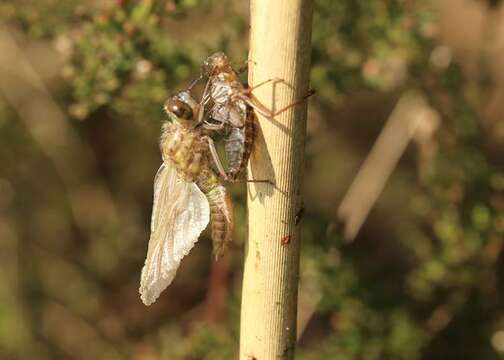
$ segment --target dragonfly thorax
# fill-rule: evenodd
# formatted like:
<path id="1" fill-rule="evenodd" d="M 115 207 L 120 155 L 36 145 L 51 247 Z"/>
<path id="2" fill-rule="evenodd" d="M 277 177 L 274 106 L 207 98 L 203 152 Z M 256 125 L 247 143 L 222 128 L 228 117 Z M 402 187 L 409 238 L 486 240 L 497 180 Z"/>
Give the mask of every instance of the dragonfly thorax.
<path id="1" fill-rule="evenodd" d="M 245 120 L 247 106 L 244 100 L 240 98 L 241 91 L 243 90 L 242 85 L 233 77 L 228 74 L 220 74 L 212 78 L 210 88 L 210 96 L 212 100 L 213 106 L 210 111 L 211 118 L 218 122 L 229 124 L 233 127 L 243 127 Z"/>
<path id="2" fill-rule="evenodd" d="M 178 122 L 167 122 L 163 128 L 163 133 L 161 139 L 161 146 L 163 161 L 169 161 L 174 165 L 181 176 L 188 181 L 195 181 L 199 176 L 201 171 L 209 167 L 208 155 L 208 144 L 203 139 L 202 130 L 188 128 L 185 124 Z"/>
<path id="3" fill-rule="evenodd" d="M 208 57 L 203 63 L 201 69 L 204 76 L 208 77 L 224 72 L 233 72 L 233 71 L 228 58 L 225 54 L 221 52 L 217 52 Z"/>

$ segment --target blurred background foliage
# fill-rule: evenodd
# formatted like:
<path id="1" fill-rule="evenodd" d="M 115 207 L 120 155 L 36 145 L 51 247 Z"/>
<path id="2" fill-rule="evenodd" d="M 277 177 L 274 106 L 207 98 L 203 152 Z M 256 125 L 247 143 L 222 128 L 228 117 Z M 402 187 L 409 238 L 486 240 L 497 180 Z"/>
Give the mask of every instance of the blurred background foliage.
<path id="1" fill-rule="evenodd" d="M 503 257 L 504 207 L 504 90 L 504 9 L 500 1 L 466 0 L 340 0 L 315 0 L 311 80 L 318 95 L 310 99 L 305 184 L 305 211 L 301 221 L 303 235 L 299 313 L 299 359 L 495 359 L 504 357 Z M 233 359 L 237 353 L 243 244 L 246 235 L 244 186 L 231 185 L 238 220 L 231 252 L 223 261 L 213 263 L 208 233 L 184 261 L 174 282 L 153 307 L 145 308 L 138 298 L 139 274 L 146 252 L 154 175 L 160 163 L 157 141 L 164 116 L 160 108 L 166 96 L 188 85 L 198 74 L 202 60 L 216 50 L 226 51 L 239 68 L 247 58 L 248 3 L 228 0 L 56 1 L 3 0 L 0 4 L 0 289 L 0 359 Z M 364 177 L 358 196 L 344 196 L 375 141 L 402 102 L 413 91 L 416 97 L 391 129 L 391 139 L 405 142 L 405 150 L 391 142 L 377 149 L 372 176 Z M 365 195 L 379 180 L 387 183 L 376 204 Z M 401 158 L 390 177 L 380 165 L 391 157 Z M 358 217 L 365 225 L 351 228 L 350 218 Z M 369 213 L 356 210 L 360 205 L 372 209 Z M 339 207 L 344 198 L 350 209 Z"/>

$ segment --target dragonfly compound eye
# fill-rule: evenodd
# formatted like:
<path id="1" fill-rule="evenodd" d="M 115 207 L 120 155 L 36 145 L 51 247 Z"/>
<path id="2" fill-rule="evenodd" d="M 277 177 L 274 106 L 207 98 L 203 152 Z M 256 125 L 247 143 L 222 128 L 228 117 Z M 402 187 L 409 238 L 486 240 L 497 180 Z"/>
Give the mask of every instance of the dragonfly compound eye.
<path id="1" fill-rule="evenodd" d="M 187 120 L 191 120 L 193 117 L 193 112 L 190 106 L 186 103 L 180 100 L 173 98 L 171 98 L 166 101 L 164 108 L 165 106 L 165 111 L 172 113 L 179 118 Z"/>

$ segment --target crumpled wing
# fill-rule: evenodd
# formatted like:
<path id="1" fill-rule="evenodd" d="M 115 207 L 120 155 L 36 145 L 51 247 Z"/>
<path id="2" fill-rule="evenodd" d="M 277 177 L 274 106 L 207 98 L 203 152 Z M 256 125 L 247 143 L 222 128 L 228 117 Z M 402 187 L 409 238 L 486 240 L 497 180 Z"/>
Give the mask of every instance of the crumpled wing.
<path id="1" fill-rule="evenodd" d="M 160 294 L 173 280 L 182 258 L 187 255 L 197 241 L 201 233 L 209 223 L 210 213 L 208 200 L 195 183 L 185 181 L 179 177 L 176 170 L 169 162 L 165 162 L 157 172 L 154 183 L 154 194 L 153 209 L 151 221 L 151 232 L 146 260 L 141 275 L 140 292 L 141 298 L 145 305 L 150 305 L 158 298 Z"/>

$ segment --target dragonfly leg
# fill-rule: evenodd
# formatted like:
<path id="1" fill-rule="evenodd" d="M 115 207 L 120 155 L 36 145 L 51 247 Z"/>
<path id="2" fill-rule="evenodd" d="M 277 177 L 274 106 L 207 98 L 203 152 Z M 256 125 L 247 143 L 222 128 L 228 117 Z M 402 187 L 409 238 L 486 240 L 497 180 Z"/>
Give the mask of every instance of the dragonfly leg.
<path id="1" fill-rule="evenodd" d="M 272 115 L 273 117 L 276 116 L 292 107 L 293 107 L 303 102 L 309 98 L 311 96 L 315 94 L 315 90 L 311 89 L 309 89 L 308 93 L 302 97 L 296 100 L 290 104 L 279 110 L 275 111 Z"/>
<path id="2" fill-rule="evenodd" d="M 228 182 L 235 183 L 267 183 L 271 185 L 274 185 L 272 181 L 267 179 L 264 180 L 260 179 L 227 179 Z"/>
<path id="3" fill-rule="evenodd" d="M 249 94 L 254 90 L 262 86 L 271 82 L 277 83 L 278 82 L 283 82 L 285 81 L 279 78 L 270 78 L 255 85 L 251 87 L 244 89 L 244 92 L 248 94 Z"/>
<path id="4" fill-rule="evenodd" d="M 290 104 L 276 111 L 272 111 L 259 102 L 259 100 L 251 95 L 242 97 L 245 102 L 259 113 L 265 117 L 272 118 L 297 105 L 303 102 L 315 93 L 311 88 L 306 95 L 301 98 L 296 100 Z"/>
<path id="5" fill-rule="evenodd" d="M 225 122 L 222 122 L 222 121 L 217 124 L 212 124 L 206 121 L 203 121 L 203 128 L 207 129 L 208 130 L 221 130 L 224 128 L 225 124 Z"/>
<path id="6" fill-rule="evenodd" d="M 212 140 L 209 136 L 205 136 L 202 138 L 206 141 L 207 141 L 212 159 L 219 173 L 220 177 L 226 181 L 228 181 L 229 180 L 227 175 L 221 162 L 216 149 L 213 139 Z"/>

